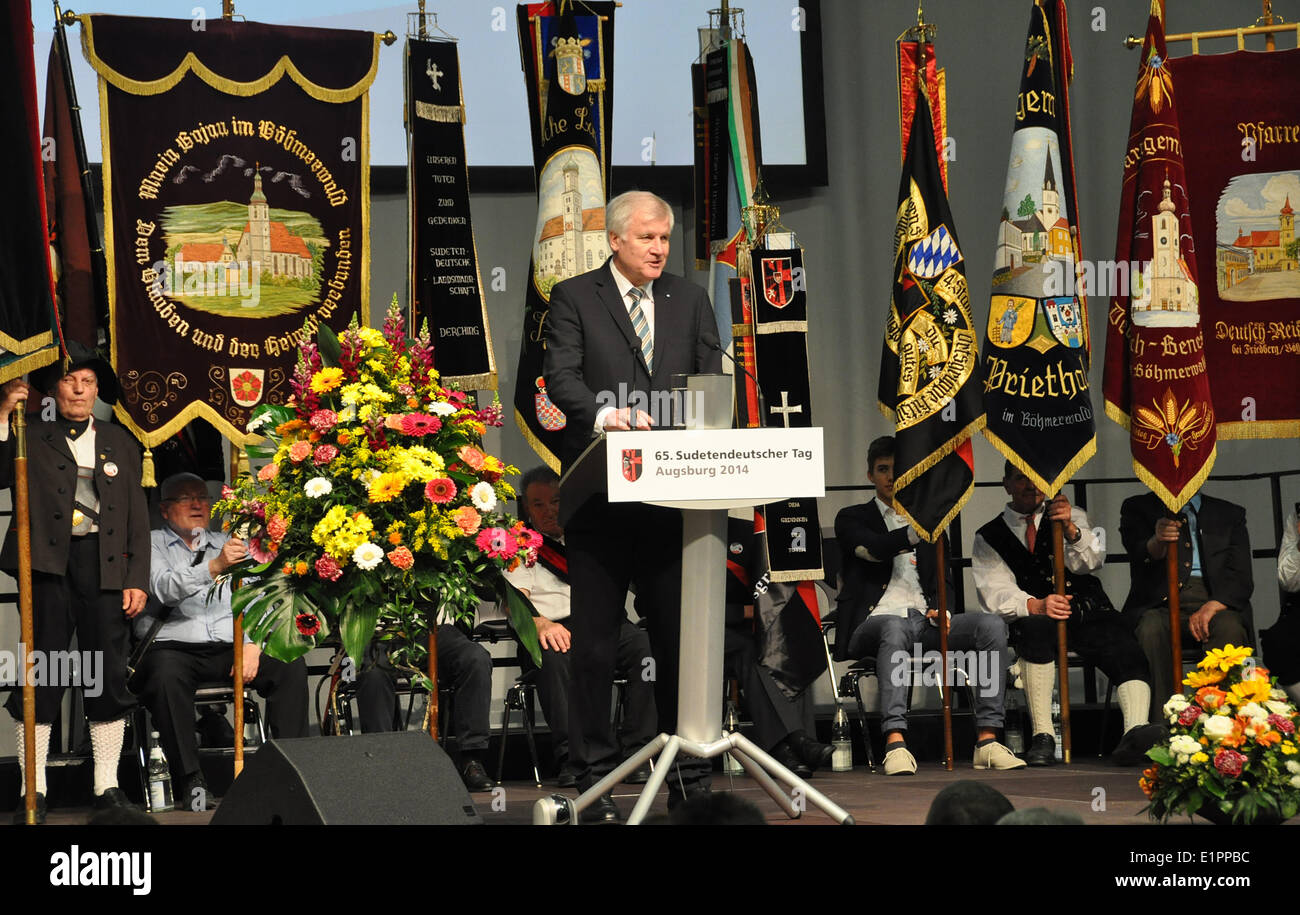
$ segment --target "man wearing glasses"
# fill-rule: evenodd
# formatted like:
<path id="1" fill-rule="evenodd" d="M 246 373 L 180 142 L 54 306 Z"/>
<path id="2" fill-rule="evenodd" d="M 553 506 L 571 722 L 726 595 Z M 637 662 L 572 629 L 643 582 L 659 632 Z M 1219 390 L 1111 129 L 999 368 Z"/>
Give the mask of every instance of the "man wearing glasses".
<path id="1" fill-rule="evenodd" d="M 200 768 L 195 727 L 195 689 L 204 683 L 229 682 L 233 674 L 233 626 L 228 585 L 207 597 L 214 580 L 248 553 L 244 540 L 209 530 L 211 502 L 206 483 L 195 474 L 179 473 L 164 480 L 161 487 L 161 513 L 166 525 L 151 532 L 150 605 L 135 621 L 137 637 L 146 638 L 159 618 L 163 618 L 130 683 L 150 712 L 172 774 L 176 810 L 203 810 L 212 799 Z M 244 682 L 267 700 L 267 723 L 274 738 L 308 737 L 306 661 L 301 658 L 288 665 L 262 654 L 260 647 L 246 638 L 242 647 Z"/>

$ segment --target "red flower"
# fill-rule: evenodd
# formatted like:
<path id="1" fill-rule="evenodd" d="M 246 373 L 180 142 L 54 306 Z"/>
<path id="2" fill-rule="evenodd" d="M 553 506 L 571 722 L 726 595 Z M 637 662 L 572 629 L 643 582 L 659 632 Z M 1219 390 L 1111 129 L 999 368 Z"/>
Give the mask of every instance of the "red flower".
<path id="1" fill-rule="evenodd" d="M 315 636 L 321 629 L 320 621 L 314 614 L 302 613 L 295 616 L 295 624 L 300 634 L 307 637 Z"/>
<path id="2" fill-rule="evenodd" d="M 456 495 L 457 489 L 454 482 L 447 478 L 436 478 L 427 483 L 425 489 L 425 498 L 436 504 L 443 504 L 449 502 Z"/>
<path id="3" fill-rule="evenodd" d="M 338 422 L 338 416 L 334 411 L 327 409 L 319 409 L 314 412 L 309 419 L 309 423 L 313 429 L 322 434 L 330 431 Z"/>
<path id="4" fill-rule="evenodd" d="M 262 382 L 252 371 L 246 370 L 232 379 L 232 389 L 237 400 L 242 401 L 251 401 L 258 399 L 262 386 Z"/>
<path id="5" fill-rule="evenodd" d="M 1277 714 L 1272 714 L 1267 717 L 1267 722 L 1278 731 L 1288 735 L 1294 734 L 1296 729 L 1294 723 L 1289 719 Z"/>
<path id="6" fill-rule="evenodd" d="M 1240 775 L 1247 760 L 1246 756 L 1235 750 L 1222 748 L 1216 752 L 1214 759 L 1215 768 L 1222 774 L 1234 778 Z"/>
<path id="7" fill-rule="evenodd" d="M 335 446 L 327 444 L 316 446 L 313 456 L 313 462 L 319 466 L 330 463 L 334 458 L 338 456 L 338 450 Z"/>
<path id="8" fill-rule="evenodd" d="M 1178 721 L 1180 725 L 1191 727 L 1203 713 L 1201 709 L 1194 705 L 1189 705 L 1178 715 Z"/>
<path id="9" fill-rule="evenodd" d="M 476 538 L 476 545 L 491 558 L 512 557 L 518 552 L 518 545 L 504 528 L 495 527 L 482 529 Z"/>
<path id="10" fill-rule="evenodd" d="M 404 546 L 399 546 L 387 554 L 388 561 L 395 567 L 402 570 L 409 570 L 412 566 L 414 561 L 414 557 L 408 548 Z"/>
<path id="11" fill-rule="evenodd" d="M 414 413 L 402 416 L 401 431 L 407 435 L 416 436 L 437 433 L 441 427 L 441 421 L 438 417 L 425 414 Z"/>
<path id="12" fill-rule="evenodd" d="M 326 554 L 316 561 L 315 568 L 318 576 L 323 580 L 334 582 L 342 577 L 343 572 L 334 557 Z"/>

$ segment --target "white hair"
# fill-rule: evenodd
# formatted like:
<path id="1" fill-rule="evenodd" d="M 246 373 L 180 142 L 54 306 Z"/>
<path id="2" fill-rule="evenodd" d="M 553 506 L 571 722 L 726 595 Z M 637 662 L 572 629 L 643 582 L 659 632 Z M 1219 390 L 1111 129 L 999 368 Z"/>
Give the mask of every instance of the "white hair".
<path id="1" fill-rule="evenodd" d="M 631 219 L 635 213 L 647 211 L 653 212 L 658 217 L 667 217 L 670 233 L 675 223 L 674 212 L 667 202 L 653 193 L 645 191 L 634 190 L 625 192 L 611 199 L 606 206 L 605 221 L 607 231 L 615 236 L 622 237 L 626 230 Z"/>

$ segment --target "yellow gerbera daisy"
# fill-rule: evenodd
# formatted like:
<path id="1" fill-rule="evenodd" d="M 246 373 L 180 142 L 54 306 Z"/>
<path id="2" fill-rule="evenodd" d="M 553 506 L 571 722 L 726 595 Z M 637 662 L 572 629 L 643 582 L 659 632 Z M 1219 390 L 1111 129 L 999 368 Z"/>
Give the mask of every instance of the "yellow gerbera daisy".
<path id="1" fill-rule="evenodd" d="M 1270 683 L 1265 680 L 1254 679 L 1234 684 L 1231 688 L 1231 701 L 1236 705 L 1242 705 L 1249 702 L 1261 703 L 1267 700 L 1271 691 Z"/>
<path id="2" fill-rule="evenodd" d="M 311 380 L 310 386 L 313 392 L 320 394 L 327 393 L 340 385 L 343 379 L 343 370 L 338 367 L 325 367 L 316 373 Z"/>
<path id="3" fill-rule="evenodd" d="M 1198 665 L 1201 669 L 1212 669 L 1217 668 L 1225 672 L 1242 663 L 1248 658 L 1252 656 L 1252 649 L 1248 647 L 1239 647 L 1229 644 L 1221 649 L 1210 649 L 1206 656 Z"/>
<path id="4" fill-rule="evenodd" d="M 404 488 L 405 484 L 400 474 L 386 473 L 378 476 L 371 485 L 369 496 L 371 502 L 387 502 L 398 496 Z"/>
<path id="5" fill-rule="evenodd" d="M 1183 685 L 1196 689 L 1206 686 L 1217 684 L 1224 680 L 1227 676 L 1225 672 L 1216 669 L 1204 671 L 1191 671 L 1183 681 Z"/>

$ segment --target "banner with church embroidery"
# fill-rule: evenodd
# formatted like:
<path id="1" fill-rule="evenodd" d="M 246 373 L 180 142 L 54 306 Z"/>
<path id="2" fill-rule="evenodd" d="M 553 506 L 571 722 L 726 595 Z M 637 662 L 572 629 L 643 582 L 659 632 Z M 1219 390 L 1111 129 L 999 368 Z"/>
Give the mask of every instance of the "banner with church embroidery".
<path id="1" fill-rule="evenodd" d="M 797 247 L 792 233 L 782 232 L 764 236 L 765 247 L 740 249 L 752 306 L 753 336 L 753 363 L 766 412 L 761 425 L 788 428 L 813 427 L 807 345 L 808 314 L 807 289 L 802 248 Z M 778 583 L 823 578 L 822 538 L 816 499 L 790 499 L 762 506 L 766 527 L 770 579 Z"/>
<path id="2" fill-rule="evenodd" d="M 550 2 L 518 6 L 520 47 L 527 91 L 538 198 L 538 205 L 524 305 L 524 317 L 514 399 L 516 423 L 527 442 L 545 463 L 559 471 L 558 453 L 567 418 L 549 398 L 542 373 L 550 292 L 556 283 L 602 266 L 611 254 L 603 213 L 609 190 L 608 157 L 612 93 L 614 2 L 581 3 L 582 15 L 574 15 L 569 3 L 561 15 Z"/>
<path id="3" fill-rule="evenodd" d="M 161 443 L 195 417 L 203 417 L 238 445 L 258 440 L 245 429 L 252 410 L 262 402 L 282 403 L 290 396 L 289 381 L 300 340 L 314 339 L 320 323 L 340 331 L 354 315 L 369 319 L 369 250 L 368 89 L 377 71 L 379 37 L 369 32 L 294 28 L 210 19 L 199 31 L 189 21 L 94 16 L 81 18 L 84 51 L 99 77 L 112 357 L 122 388 L 116 415 L 147 447 Z"/>
<path id="4" fill-rule="evenodd" d="M 1249 51 L 1178 58 L 1168 62 L 1177 90 L 1198 274 L 1203 280 L 1199 292 L 1206 361 L 1211 379 L 1218 435 L 1222 439 L 1300 437 L 1300 282 L 1300 241 L 1296 233 L 1295 212 L 1300 203 L 1300 49 L 1264 53 Z"/>
<path id="5" fill-rule="evenodd" d="M 434 364 L 444 384 L 454 384 L 463 390 L 496 389 L 497 379 L 489 322 L 485 306 L 471 218 L 464 130 L 465 116 L 457 45 L 453 42 L 409 39 L 406 44 L 406 116 L 408 133 L 409 243 L 411 328 L 420 329 L 427 320 L 434 347 Z"/>
<path id="6" fill-rule="evenodd" d="M 1178 511 L 1196 493 L 1212 468 L 1216 454 L 1215 411 L 1212 403 L 1202 328 L 1197 262 L 1179 124 L 1181 92 L 1169 73 L 1159 3 L 1153 0 L 1135 89 L 1129 139 L 1126 148 L 1115 261 L 1128 277 L 1111 296 L 1107 327 L 1104 391 L 1107 415 L 1129 430 L 1134 472 L 1171 511 Z"/>
<path id="7" fill-rule="evenodd" d="M 1051 496 L 1096 452 L 1095 425 L 1089 386 L 1090 351 L 1086 302 L 1076 282 L 1076 264 L 1082 261 L 1069 124 L 1068 93 L 1071 63 L 1064 2 L 1041 0 L 1031 6 L 1007 177 L 998 228 L 984 356 L 984 436 L 1041 490 Z"/>

